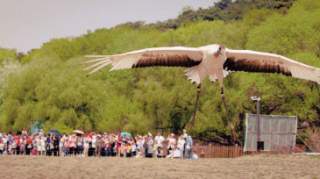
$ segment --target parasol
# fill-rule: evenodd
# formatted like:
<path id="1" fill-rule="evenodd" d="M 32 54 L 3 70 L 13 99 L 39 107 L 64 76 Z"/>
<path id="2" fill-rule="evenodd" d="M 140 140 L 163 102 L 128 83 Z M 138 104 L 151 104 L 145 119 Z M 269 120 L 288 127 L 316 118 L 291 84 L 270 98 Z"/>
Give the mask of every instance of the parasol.
<path id="1" fill-rule="evenodd" d="M 52 129 L 48 131 L 48 133 L 56 136 L 61 136 L 61 134 L 58 130 L 54 129 Z"/>
<path id="2" fill-rule="evenodd" d="M 121 137 L 124 138 L 131 138 L 132 137 L 131 133 L 127 132 L 121 132 Z"/>
<path id="3" fill-rule="evenodd" d="M 83 135 L 85 133 L 83 131 L 79 130 L 74 130 L 73 133 Z"/>

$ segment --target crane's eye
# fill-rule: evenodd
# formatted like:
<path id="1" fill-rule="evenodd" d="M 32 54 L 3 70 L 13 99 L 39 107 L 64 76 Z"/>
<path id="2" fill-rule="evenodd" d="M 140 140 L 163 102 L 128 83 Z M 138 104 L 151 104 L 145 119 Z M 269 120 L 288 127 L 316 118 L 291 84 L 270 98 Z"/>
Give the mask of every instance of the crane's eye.
<path id="1" fill-rule="evenodd" d="M 222 45 L 219 46 L 219 51 L 223 50 L 225 47 Z"/>

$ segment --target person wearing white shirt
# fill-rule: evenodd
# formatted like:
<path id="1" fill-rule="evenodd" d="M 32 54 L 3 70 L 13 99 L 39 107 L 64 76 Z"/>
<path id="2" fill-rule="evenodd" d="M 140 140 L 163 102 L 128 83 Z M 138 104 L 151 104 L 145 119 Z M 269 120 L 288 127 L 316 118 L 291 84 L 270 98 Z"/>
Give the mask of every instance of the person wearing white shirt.
<path id="1" fill-rule="evenodd" d="M 183 135 L 181 135 L 178 140 L 177 147 L 177 148 L 180 152 L 180 157 L 184 157 L 183 156 L 184 151 L 185 139 Z"/>
<path id="2" fill-rule="evenodd" d="M 45 136 L 41 136 L 40 139 L 40 147 L 41 155 L 45 155 L 46 149 L 46 137 Z"/>
<path id="3" fill-rule="evenodd" d="M 135 157 L 142 157 L 144 154 L 144 145 L 145 141 L 143 137 L 139 135 L 139 136 L 136 137 L 136 139 L 137 143 L 136 141 L 137 147 L 137 156 Z"/>
<path id="4" fill-rule="evenodd" d="M 163 157 L 163 143 L 165 139 L 160 133 L 161 132 L 158 132 L 154 139 L 155 143 L 156 151 L 156 156 L 159 158 Z"/>
<path id="5" fill-rule="evenodd" d="M 1 137 L 0 139 L 0 155 L 2 155 L 4 151 L 4 146 L 5 148 L 4 143 L 2 139 Z"/>
<path id="6" fill-rule="evenodd" d="M 176 147 L 176 139 L 174 133 L 171 133 L 167 138 L 168 144 L 167 148 L 168 152 L 167 155 L 170 155 L 174 150 Z"/>

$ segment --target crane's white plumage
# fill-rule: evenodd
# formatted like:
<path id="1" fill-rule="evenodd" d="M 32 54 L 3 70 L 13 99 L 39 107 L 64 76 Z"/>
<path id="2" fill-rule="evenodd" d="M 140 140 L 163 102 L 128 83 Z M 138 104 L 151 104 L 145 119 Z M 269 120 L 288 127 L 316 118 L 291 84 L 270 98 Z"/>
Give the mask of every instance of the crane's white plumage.
<path id="1" fill-rule="evenodd" d="M 93 59 L 87 61 L 86 64 L 92 64 L 85 69 L 90 70 L 90 74 L 95 72 L 109 65 L 113 66 L 110 71 L 123 69 L 156 66 L 175 66 L 186 67 L 186 76 L 193 82 L 199 84 L 207 77 L 212 81 L 218 80 L 222 86 L 223 79 L 228 73 L 230 71 L 265 72 L 270 73 L 280 73 L 282 74 L 316 82 L 320 84 L 320 69 L 301 63 L 280 55 L 269 53 L 246 50 L 239 50 L 225 49 L 223 46 L 215 44 L 196 48 L 186 47 L 172 47 L 150 48 L 128 52 L 120 54 L 104 56 L 105 55 L 98 55 L 86 56 Z"/>

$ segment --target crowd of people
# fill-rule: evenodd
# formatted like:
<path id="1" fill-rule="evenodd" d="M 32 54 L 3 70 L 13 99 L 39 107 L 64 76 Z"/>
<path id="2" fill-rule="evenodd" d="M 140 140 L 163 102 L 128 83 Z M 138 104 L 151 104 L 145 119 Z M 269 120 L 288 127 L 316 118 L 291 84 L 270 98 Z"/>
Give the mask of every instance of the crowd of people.
<path id="1" fill-rule="evenodd" d="M 192 151 L 192 146 L 193 144 L 192 137 L 184 130 L 182 135 L 178 136 L 172 133 L 165 137 L 159 132 L 154 136 L 149 132 L 147 135 L 139 135 L 133 136 L 129 133 L 125 132 L 113 133 L 97 133 L 91 132 L 87 134 L 77 132 L 70 134 L 49 133 L 45 134 L 42 130 L 36 133 L 29 135 L 27 131 L 25 130 L 16 134 L 8 133 L 9 134 L 0 133 L 0 155 L 35 155 L 58 156 L 80 156 L 84 157 L 91 156 L 103 156 L 138 157 L 143 157 L 150 158 L 154 157 L 163 158 L 181 158 L 192 159 L 197 157 Z"/>

